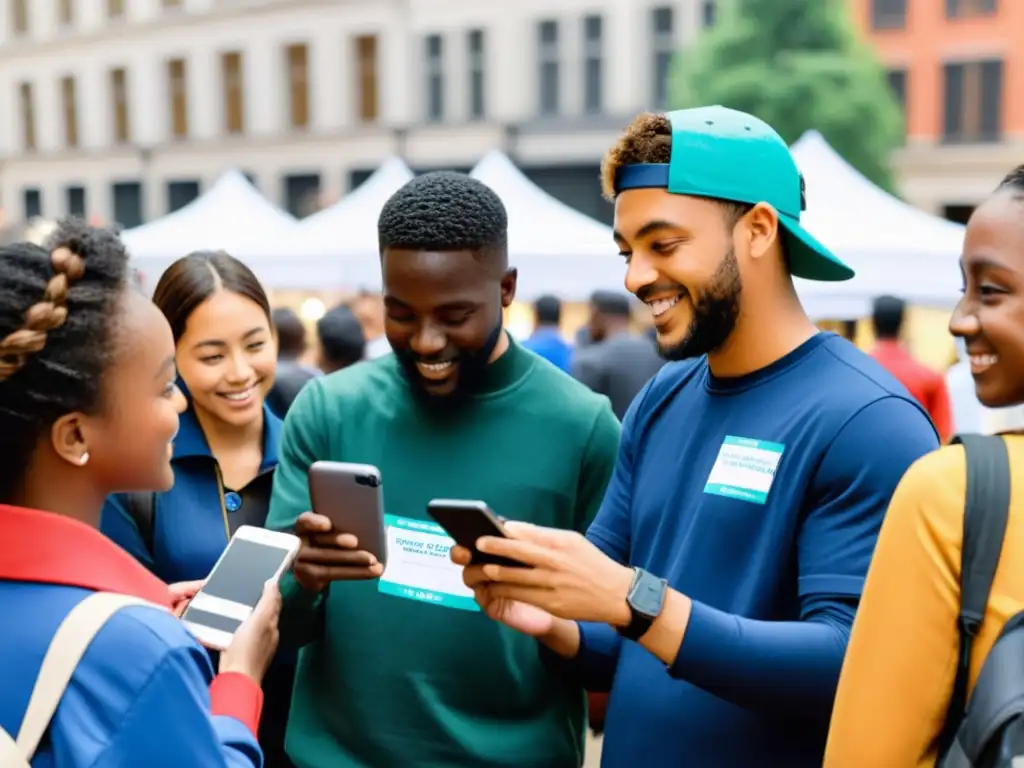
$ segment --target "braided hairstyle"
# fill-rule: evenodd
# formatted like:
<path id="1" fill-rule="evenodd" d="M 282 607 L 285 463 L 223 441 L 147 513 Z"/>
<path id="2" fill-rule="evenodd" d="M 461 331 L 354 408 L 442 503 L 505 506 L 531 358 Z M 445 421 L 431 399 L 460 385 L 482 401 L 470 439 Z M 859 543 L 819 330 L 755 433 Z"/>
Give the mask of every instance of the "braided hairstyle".
<path id="1" fill-rule="evenodd" d="M 10 500 L 19 488 L 39 438 L 59 417 L 74 412 L 95 412 L 101 405 L 101 385 L 109 360 L 118 302 L 131 281 L 127 252 L 112 231 L 90 227 L 79 221 L 61 222 L 44 248 L 27 242 L 0 247 L 0 457 L 0 501 Z"/>

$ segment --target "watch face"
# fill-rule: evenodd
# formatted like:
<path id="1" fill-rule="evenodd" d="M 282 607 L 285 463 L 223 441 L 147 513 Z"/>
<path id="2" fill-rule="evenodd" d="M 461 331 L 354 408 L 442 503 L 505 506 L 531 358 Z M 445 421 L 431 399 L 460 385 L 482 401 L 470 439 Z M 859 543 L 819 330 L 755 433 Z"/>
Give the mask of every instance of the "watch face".
<path id="1" fill-rule="evenodd" d="M 633 609 L 645 615 L 656 616 L 660 613 L 664 597 L 664 590 L 661 579 L 655 577 L 650 574 L 644 573 L 635 585 L 630 601 Z"/>

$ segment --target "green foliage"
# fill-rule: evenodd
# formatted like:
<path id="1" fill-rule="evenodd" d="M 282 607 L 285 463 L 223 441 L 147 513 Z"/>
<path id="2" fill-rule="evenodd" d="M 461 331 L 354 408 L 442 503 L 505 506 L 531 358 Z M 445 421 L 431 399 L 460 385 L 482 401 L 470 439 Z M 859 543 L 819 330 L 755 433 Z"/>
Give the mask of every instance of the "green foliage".
<path id="1" fill-rule="evenodd" d="M 839 154 L 873 182 L 891 191 L 888 157 L 903 141 L 904 132 L 902 112 L 888 86 L 884 71 L 871 50 L 859 40 L 848 14 L 846 0 L 723 0 L 717 25 L 703 34 L 693 48 L 676 56 L 669 90 L 672 109 L 719 104 L 751 113 L 772 125 L 789 144 L 811 129 L 817 129 Z"/>

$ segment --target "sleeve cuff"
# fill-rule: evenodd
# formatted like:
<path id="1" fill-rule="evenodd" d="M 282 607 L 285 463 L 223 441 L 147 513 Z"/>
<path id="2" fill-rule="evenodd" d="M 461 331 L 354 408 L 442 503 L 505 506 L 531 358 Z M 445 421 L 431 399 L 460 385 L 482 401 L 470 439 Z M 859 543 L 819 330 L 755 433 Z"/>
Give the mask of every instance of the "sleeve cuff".
<path id="1" fill-rule="evenodd" d="M 668 669 L 670 676 L 676 679 L 687 680 L 691 669 L 706 665 L 708 659 L 714 658 L 721 654 L 721 639 L 735 631 L 729 624 L 735 622 L 735 618 L 729 615 L 697 601 L 692 601 L 690 615 L 679 651 L 673 663 Z"/>
<path id="2" fill-rule="evenodd" d="M 831 574 L 802 576 L 798 580 L 798 593 L 801 598 L 816 594 L 860 598 L 865 580 L 864 576 L 858 576 L 835 574 Z"/>
<path id="3" fill-rule="evenodd" d="M 260 718 L 263 705 L 263 692 L 259 685 L 246 675 L 234 671 L 217 675 L 209 687 L 212 713 L 233 718 L 244 724 L 255 737 L 258 733 Z"/>

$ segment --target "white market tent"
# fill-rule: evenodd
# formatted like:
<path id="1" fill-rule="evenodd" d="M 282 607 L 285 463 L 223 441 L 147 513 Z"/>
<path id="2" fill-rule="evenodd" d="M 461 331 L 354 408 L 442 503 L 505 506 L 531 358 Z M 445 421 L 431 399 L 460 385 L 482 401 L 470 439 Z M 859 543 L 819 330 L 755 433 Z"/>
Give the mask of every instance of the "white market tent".
<path id="1" fill-rule="evenodd" d="M 611 228 L 577 211 L 546 193 L 527 178 L 506 155 L 498 151 L 491 151 L 475 166 L 470 175 L 491 187 L 503 201 L 509 218 L 509 256 L 511 265 L 518 268 L 517 300 L 531 301 L 546 293 L 556 294 L 565 301 L 587 300 L 594 290 L 622 290 L 626 268 L 612 240 Z"/>
<path id="2" fill-rule="evenodd" d="M 288 251 L 295 235 L 297 220 L 264 198 L 242 173 L 236 170 L 229 170 L 220 177 L 211 188 L 183 208 L 146 224 L 124 231 L 121 236 L 133 259 L 134 266 L 143 273 L 145 287 L 151 290 L 166 267 L 188 253 L 201 250 L 223 250 L 243 261 L 255 271 L 267 287 L 284 287 L 278 284 L 291 268 Z"/>
<path id="3" fill-rule="evenodd" d="M 848 281 L 830 283 L 797 280 L 797 290 L 806 309 L 812 317 L 850 319 L 869 315 L 872 298 L 884 294 L 896 295 L 911 303 L 934 308 L 951 309 L 958 299 L 961 280 L 958 264 L 963 238 L 964 227 L 913 207 L 877 187 L 844 160 L 817 131 L 809 131 L 792 146 L 792 153 L 806 181 L 807 207 L 800 220 L 810 232 L 855 270 L 856 276 Z"/>
<path id="4" fill-rule="evenodd" d="M 402 159 L 392 156 L 353 191 L 329 207 L 310 216 L 299 223 L 290 253 L 305 262 L 318 262 L 322 267 L 321 277 L 307 287 L 320 286 L 329 287 L 325 281 L 368 289 L 379 289 L 381 281 L 377 227 L 379 215 L 386 201 L 399 189 L 415 176 Z"/>

